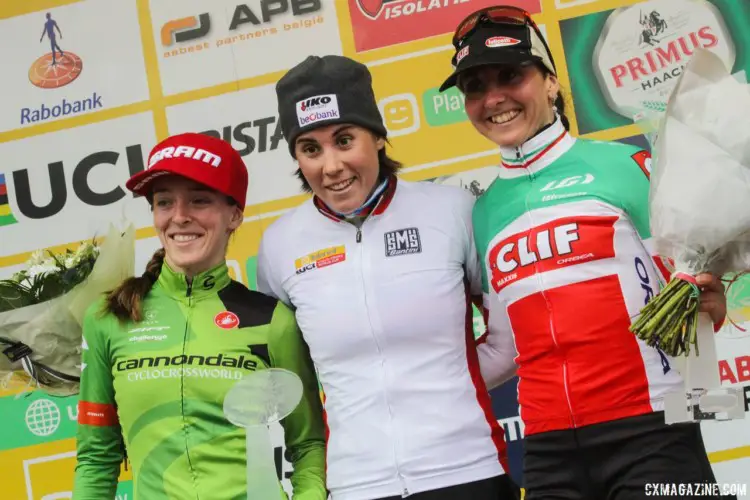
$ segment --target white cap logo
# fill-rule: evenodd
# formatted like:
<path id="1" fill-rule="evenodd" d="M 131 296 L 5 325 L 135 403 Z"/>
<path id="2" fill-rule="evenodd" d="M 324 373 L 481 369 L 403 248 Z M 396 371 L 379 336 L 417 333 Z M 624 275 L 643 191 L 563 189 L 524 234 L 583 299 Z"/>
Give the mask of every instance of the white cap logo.
<path id="1" fill-rule="evenodd" d="M 456 58 L 456 65 L 458 65 L 462 59 L 466 57 L 469 53 L 469 45 L 467 45 L 464 47 L 457 53 Z"/>
<path id="2" fill-rule="evenodd" d="M 501 36 L 497 36 L 489 38 L 485 41 L 485 45 L 490 48 L 497 48 L 511 46 L 516 45 L 521 43 L 521 40 L 516 39 L 511 37 Z"/>
<path id="3" fill-rule="evenodd" d="M 340 115 L 336 94 L 328 94 L 315 96 L 296 102 L 296 111 L 300 127 L 310 124 L 325 120 L 338 119 Z"/>
<path id="4" fill-rule="evenodd" d="M 200 148 L 196 148 L 189 146 L 180 145 L 175 147 L 172 146 L 166 147 L 154 153 L 150 159 L 148 168 L 152 168 L 156 163 L 165 158 L 177 158 L 181 157 L 190 158 L 201 161 L 214 167 L 218 167 L 222 161 L 221 157 Z"/>

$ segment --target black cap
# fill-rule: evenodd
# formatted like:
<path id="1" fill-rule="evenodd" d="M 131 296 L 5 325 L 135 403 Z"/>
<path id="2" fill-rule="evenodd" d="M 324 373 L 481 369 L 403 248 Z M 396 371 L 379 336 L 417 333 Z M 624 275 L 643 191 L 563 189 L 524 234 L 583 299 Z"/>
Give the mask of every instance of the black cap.
<path id="1" fill-rule="evenodd" d="M 531 62 L 541 62 L 551 73 L 556 74 L 556 70 L 550 53 L 540 34 L 530 25 L 501 24 L 488 21 L 484 21 L 479 24 L 457 49 L 451 61 L 455 71 L 439 88 L 441 93 L 456 84 L 458 74 L 471 68 L 488 65 L 503 64 L 515 65 Z"/>
<path id="2" fill-rule="evenodd" d="M 387 132 L 372 89 L 372 76 L 365 65 L 347 57 L 335 55 L 310 56 L 287 72 L 276 84 L 279 118 L 282 131 L 293 158 L 296 138 L 301 134 L 313 129 L 337 123 L 349 123 L 361 126 L 382 137 L 386 137 Z"/>

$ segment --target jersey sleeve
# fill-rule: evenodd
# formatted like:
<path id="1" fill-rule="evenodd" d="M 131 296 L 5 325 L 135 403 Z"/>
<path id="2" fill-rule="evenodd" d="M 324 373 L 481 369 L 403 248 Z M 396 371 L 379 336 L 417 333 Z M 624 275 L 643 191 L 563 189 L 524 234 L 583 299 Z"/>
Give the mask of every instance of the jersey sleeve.
<path id="1" fill-rule="evenodd" d="M 475 247 L 478 251 L 478 257 L 482 295 L 482 302 L 481 309 L 487 328 L 486 333 L 478 339 L 477 348 L 481 374 L 488 390 L 501 385 L 515 376 L 517 368 L 515 361 L 517 355 L 512 330 L 508 316 L 497 296 L 490 282 L 488 265 L 486 257 L 488 248 L 491 238 L 487 231 L 486 215 L 484 210 L 485 203 L 477 203 L 474 208 L 472 219 L 472 233 Z"/>
<path id="2" fill-rule="evenodd" d="M 479 256 L 473 235 L 472 212 L 475 200 L 474 196 L 462 189 L 461 196 L 457 207 L 461 218 L 462 225 L 460 235 L 464 242 L 464 261 L 465 275 L 467 279 L 471 296 L 476 297 L 481 296 L 482 292 L 482 283 L 481 268 Z"/>
<path id="3" fill-rule="evenodd" d="M 633 224 L 645 248 L 652 257 L 654 264 L 659 271 L 659 279 L 663 282 L 668 281 L 671 275 L 670 266 L 668 260 L 658 255 L 655 250 L 650 229 L 650 217 L 649 206 L 651 163 L 651 155 L 648 151 L 630 148 L 623 167 L 626 180 L 623 184 L 627 189 L 621 190 L 623 198 L 622 202 L 623 208 Z"/>
<path id="4" fill-rule="evenodd" d="M 271 335 L 269 339 L 269 353 L 273 367 L 286 369 L 298 375 L 302 381 L 303 393 L 300 402 L 293 412 L 281 422 L 284 429 L 286 449 L 286 458 L 294 465 L 291 480 L 293 488 L 293 500 L 323 500 L 327 498 L 325 466 L 325 436 L 322 405 L 319 393 L 317 380 L 308 348 L 297 325 L 293 312 L 280 301 L 274 312 L 271 325 Z"/>
<path id="5" fill-rule="evenodd" d="M 82 366 L 78 410 L 78 422 L 76 442 L 77 462 L 75 469 L 73 496 L 73 500 L 97 500 L 105 498 L 114 498 L 121 464 L 124 457 L 124 447 L 116 409 L 110 359 L 106 334 L 106 330 L 102 328 L 101 319 L 96 317 L 100 302 L 88 310 L 83 323 Z"/>
<path id="6" fill-rule="evenodd" d="M 261 240 L 257 257 L 257 268 L 256 273 L 257 287 L 258 291 L 265 294 L 273 297 L 283 302 L 288 306 L 291 306 L 291 302 L 288 296 L 284 290 L 279 280 L 271 258 L 275 249 L 274 248 L 276 240 L 267 230 Z"/>

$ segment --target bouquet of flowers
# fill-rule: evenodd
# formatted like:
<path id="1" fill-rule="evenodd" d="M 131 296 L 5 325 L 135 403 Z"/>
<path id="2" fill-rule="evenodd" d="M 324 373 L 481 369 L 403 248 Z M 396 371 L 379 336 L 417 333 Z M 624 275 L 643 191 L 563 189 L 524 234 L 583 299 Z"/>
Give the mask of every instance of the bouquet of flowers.
<path id="1" fill-rule="evenodd" d="M 34 252 L 25 269 L 13 275 L 10 279 L 0 280 L 0 385 L 6 386 L 15 378 L 37 385 L 47 392 L 58 395 L 70 395 L 78 392 L 81 368 L 82 323 L 86 309 L 104 293 L 116 287 L 121 281 L 134 274 L 134 229 L 131 225 L 124 233 L 112 227 L 103 243 L 94 240 L 82 243 L 76 250 L 69 249 L 61 254 L 40 251 Z"/>
<path id="2" fill-rule="evenodd" d="M 653 164 L 649 202 L 651 231 L 657 254 L 672 259 L 676 271 L 672 279 L 644 308 L 631 329 L 641 340 L 673 357 L 690 355 L 690 345 L 694 346 L 698 356 L 698 309 L 700 292 L 693 276 L 705 272 L 721 277 L 731 273 L 740 275 L 750 269 L 750 127 L 747 122 L 750 111 L 750 87 L 728 72 L 723 62 L 709 50 L 701 49 L 695 52 L 669 99 L 665 113 L 658 121 L 658 129 L 653 137 Z"/>

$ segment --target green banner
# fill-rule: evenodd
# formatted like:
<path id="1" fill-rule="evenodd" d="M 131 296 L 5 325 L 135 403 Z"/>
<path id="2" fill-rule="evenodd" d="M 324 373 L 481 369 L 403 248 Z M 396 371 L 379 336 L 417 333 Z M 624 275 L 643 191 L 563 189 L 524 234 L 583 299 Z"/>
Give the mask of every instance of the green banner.
<path id="1" fill-rule="evenodd" d="M 732 65 L 732 73 L 750 69 L 750 2 L 743 0 L 651 0 L 619 9 L 609 10 L 561 21 L 560 27 L 579 132 L 585 134 L 633 124 L 632 114 L 625 109 L 630 105 L 660 110 L 696 46 L 712 50 Z"/>
<path id="2" fill-rule="evenodd" d="M 39 390 L 0 398 L 0 413 L 3 417 L 0 429 L 0 451 L 29 446 L 75 437 L 77 422 L 77 396 L 63 397 L 50 396 Z"/>
<path id="3" fill-rule="evenodd" d="M 464 108 L 464 99 L 459 90 L 455 86 L 441 93 L 437 87 L 426 90 L 422 97 L 422 104 L 426 120 L 429 125 L 433 127 L 448 125 L 462 122 L 468 120 Z"/>

